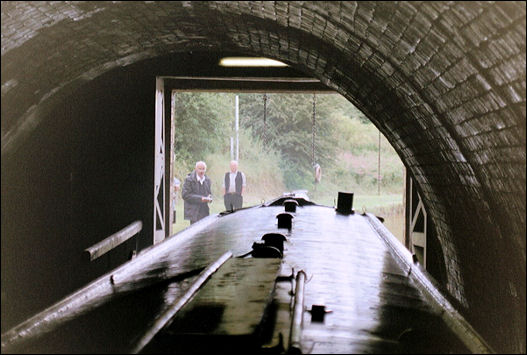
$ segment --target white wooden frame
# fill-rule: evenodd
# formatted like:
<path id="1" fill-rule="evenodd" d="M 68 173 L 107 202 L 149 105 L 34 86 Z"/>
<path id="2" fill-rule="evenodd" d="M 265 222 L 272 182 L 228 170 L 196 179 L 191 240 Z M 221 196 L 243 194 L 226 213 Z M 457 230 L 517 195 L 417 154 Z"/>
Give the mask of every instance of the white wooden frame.
<path id="1" fill-rule="evenodd" d="M 153 245 L 165 239 L 166 234 L 165 227 L 165 216 L 166 218 L 165 203 L 166 196 L 165 187 L 165 117 L 164 94 L 164 79 L 156 76 L 155 111 L 155 128 L 154 151 L 154 196 L 153 201 L 154 205 L 153 218 Z"/>
<path id="2" fill-rule="evenodd" d="M 412 178 L 409 178 L 407 189 L 410 189 L 407 195 L 409 198 L 409 213 L 407 222 L 406 222 L 409 228 L 410 251 L 415 254 L 415 247 L 421 247 L 423 250 L 423 257 L 422 264 L 426 269 L 427 251 L 427 213 L 419 193 L 415 191 L 417 195 L 417 200 L 414 201 L 412 192 L 415 188 L 414 183 Z M 421 215 L 423 219 L 423 231 L 416 231 L 415 228 L 417 221 Z M 414 213 L 414 206 L 417 206 Z"/>

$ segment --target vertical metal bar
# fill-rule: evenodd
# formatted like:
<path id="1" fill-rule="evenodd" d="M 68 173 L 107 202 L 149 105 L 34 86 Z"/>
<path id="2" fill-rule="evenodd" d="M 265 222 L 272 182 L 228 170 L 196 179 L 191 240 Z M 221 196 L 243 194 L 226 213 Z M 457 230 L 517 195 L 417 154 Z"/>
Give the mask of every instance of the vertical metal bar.
<path id="1" fill-rule="evenodd" d="M 131 352 L 132 354 L 136 354 L 140 352 L 153 338 L 175 315 L 190 299 L 202 286 L 214 272 L 216 272 L 226 261 L 232 257 L 232 252 L 230 251 L 225 253 L 205 270 L 200 275 L 198 278 L 181 298 L 155 320 L 154 324 L 150 327 L 133 348 Z"/>
<path id="2" fill-rule="evenodd" d="M 301 354 L 301 335 L 303 319 L 304 307 L 304 287 L 306 275 L 303 271 L 299 271 L 296 277 L 295 300 L 293 311 L 289 341 L 289 353 L 293 350 L 300 351 Z"/>
<path id="3" fill-rule="evenodd" d="M 171 200 L 171 204 L 172 208 L 169 210 L 170 218 L 170 227 L 168 235 L 172 235 L 172 226 L 176 221 L 177 216 L 175 214 L 176 210 L 177 194 L 174 183 L 173 178 L 175 175 L 175 131 L 176 123 L 175 125 L 176 118 L 175 111 L 176 95 L 176 91 L 171 91 L 171 108 L 170 112 L 171 132 L 171 138 L 170 161 L 170 172 Z"/>
<path id="4" fill-rule="evenodd" d="M 231 160 L 234 160 L 234 148 L 233 137 L 230 137 L 230 152 Z"/>
<path id="5" fill-rule="evenodd" d="M 427 213 L 424 207 L 424 204 L 422 204 L 422 211 L 424 223 L 423 231 L 424 235 L 423 246 L 423 265 L 426 270 L 427 266 L 427 220 Z"/>
<path id="6" fill-rule="evenodd" d="M 381 133 L 379 130 L 378 143 L 378 174 L 377 178 L 378 191 L 378 195 L 380 195 L 380 183 L 381 177 L 380 170 L 381 152 Z"/>
<path id="7" fill-rule="evenodd" d="M 404 189 L 403 201 L 404 211 L 404 232 L 403 230 L 404 238 L 404 244 L 407 249 L 410 250 L 410 231 L 411 209 L 411 203 L 410 180 L 410 176 L 408 171 L 406 167 L 403 169 L 404 175 L 404 180 L 403 178 L 405 184 Z"/>
<path id="8" fill-rule="evenodd" d="M 238 95 L 236 95 L 235 100 L 235 120 L 236 140 L 236 161 L 239 161 L 239 99 Z"/>
<path id="9" fill-rule="evenodd" d="M 313 167 L 315 163 L 315 147 L 316 127 L 316 95 L 317 94 L 313 93 L 313 98 L 312 117 L 312 163 Z"/>
<path id="10" fill-rule="evenodd" d="M 164 223 L 164 234 L 163 239 L 167 238 L 170 234 L 171 229 L 172 213 L 171 207 L 172 197 L 172 191 L 171 187 L 172 183 L 171 174 L 171 157 L 172 153 L 171 140 L 171 130 L 172 126 L 171 121 L 171 90 L 164 90 L 164 129 L 163 136 L 164 146 L 164 164 L 165 168 L 164 187 Z"/>
<path id="11" fill-rule="evenodd" d="M 263 115 L 263 143 L 265 148 L 267 141 L 266 134 L 267 136 L 267 131 L 266 127 L 267 125 L 266 121 L 267 113 L 267 95 L 268 94 L 264 93 L 263 98 L 264 102 Z"/>

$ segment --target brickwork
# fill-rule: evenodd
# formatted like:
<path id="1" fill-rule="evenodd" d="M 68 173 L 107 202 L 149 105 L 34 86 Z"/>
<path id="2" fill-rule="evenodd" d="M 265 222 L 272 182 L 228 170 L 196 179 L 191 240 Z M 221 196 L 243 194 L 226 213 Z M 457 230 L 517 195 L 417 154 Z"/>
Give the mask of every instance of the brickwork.
<path id="1" fill-rule="evenodd" d="M 444 253 L 449 291 L 465 308 L 466 313 L 499 350 L 525 353 L 525 336 L 508 326 L 494 332 L 493 326 L 514 317 L 512 324 L 525 324 L 525 143 L 526 139 L 525 100 L 525 3 L 521 2 L 127 2 L 7 2 L 2 3 L 2 156 L 11 154 L 44 115 L 38 113 L 60 102 L 60 92 L 73 90 L 111 69 L 169 53 L 193 50 L 220 50 L 267 56 L 285 61 L 338 91 L 366 113 L 393 145 L 417 182 Z"/>

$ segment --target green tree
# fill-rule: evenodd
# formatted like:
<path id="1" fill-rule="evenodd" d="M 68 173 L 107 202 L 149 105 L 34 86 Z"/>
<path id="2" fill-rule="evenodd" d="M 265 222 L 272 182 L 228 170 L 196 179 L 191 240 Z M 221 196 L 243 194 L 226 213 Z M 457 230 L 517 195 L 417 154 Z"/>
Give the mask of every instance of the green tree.
<path id="1" fill-rule="evenodd" d="M 316 94 L 315 162 L 321 165 L 323 173 L 322 183 L 314 185 L 312 132 L 313 124 L 313 94 L 267 94 L 266 123 L 264 130 L 264 93 L 239 93 L 240 158 L 251 177 L 260 177 L 255 186 L 264 187 L 263 180 L 268 179 L 268 185 L 279 186 L 278 190 L 306 189 L 316 198 L 331 196 L 338 190 L 363 191 L 376 191 L 378 171 L 377 167 L 379 142 L 379 132 L 362 113 L 343 97 L 337 94 Z M 176 94 L 175 121 L 176 175 L 182 177 L 193 169 L 196 160 L 206 160 L 211 174 L 218 170 L 220 175 L 224 173 L 230 150 L 230 137 L 235 137 L 235 93 L 220 93 L 189 92 Z M 383 137 L 381 148 L 381 180 L 383 188 L 389 190 L 399 189 L 402 178 L 402 165 L 393 149 Z M 271 170 L 273 178 L 263 172 L 267 169 Z M 255 197 L 261 193 L 254 190 Z M 268 186 L 265 191 L 274 191 Z"/>
<path id="2" fill-rule="evenodd" d="M 281 155 L 281 167 L 284 172 L 285 182 L 288 188 L 306 188 L 312 179 L 313 149 L 312 139 L 313 119 L 313 94 L 267 94 L 266 124 L 264 129 L 264 103 L 263 94 L 246 94 L 240 96 L 240 122 L 243 127 L 249 128 L 264 141 L 264 145 L 277 150 Z M 314 148 L 315 161 L 323 166 L 333 165 L 336 147 L 333 141 L 334 135 L 334 129 L 329 118 L 335 102 L 334 95 L 316 95 L 315 143 Z"/>
<path id="3" fill-rule="evenodd" d="M 229 129 L 229 123 L 234 114 L 233 95 L 224 93 L 183 92 L 176 94 L 175 101 L 175 150 L 179 160 L 183 161 L 189 166 L 193 166 L 194 161 L 203 160 L 207 154 L 216 152 L 221 147 L 226 146 L 229 138 L 227 136 Z"/>

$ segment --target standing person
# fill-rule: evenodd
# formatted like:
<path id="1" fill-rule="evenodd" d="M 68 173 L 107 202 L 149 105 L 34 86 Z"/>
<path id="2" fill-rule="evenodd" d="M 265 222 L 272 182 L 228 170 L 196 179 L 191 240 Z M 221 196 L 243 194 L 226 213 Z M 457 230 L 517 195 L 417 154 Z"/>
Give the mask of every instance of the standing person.
<path id="1" fill-rule="evenodd" d="M 230 172 L 225 173 L 223 185 L 224 202 L 226 210 L 230 211 L 242 208 L 243 202 L 243 192 L 246 185 L 246 181 L 245 174 L 238 170 L 238 163 L 235 159 L 230 162 Z"/>
<path id="2" fill-rule="evenodd" d="M 212 202 L 211 191 L 211 180 L 205 174 L 207 168 L 206 163 L 202 161 L 198 161 L 195 166 L 195 170 L 187 175 L 183 185 L 182 193 L 182 197 L 184 201 L 184 219 L 190 220 L 190 225 L 209 215 L 209 208 L 208 203 Z"/>

